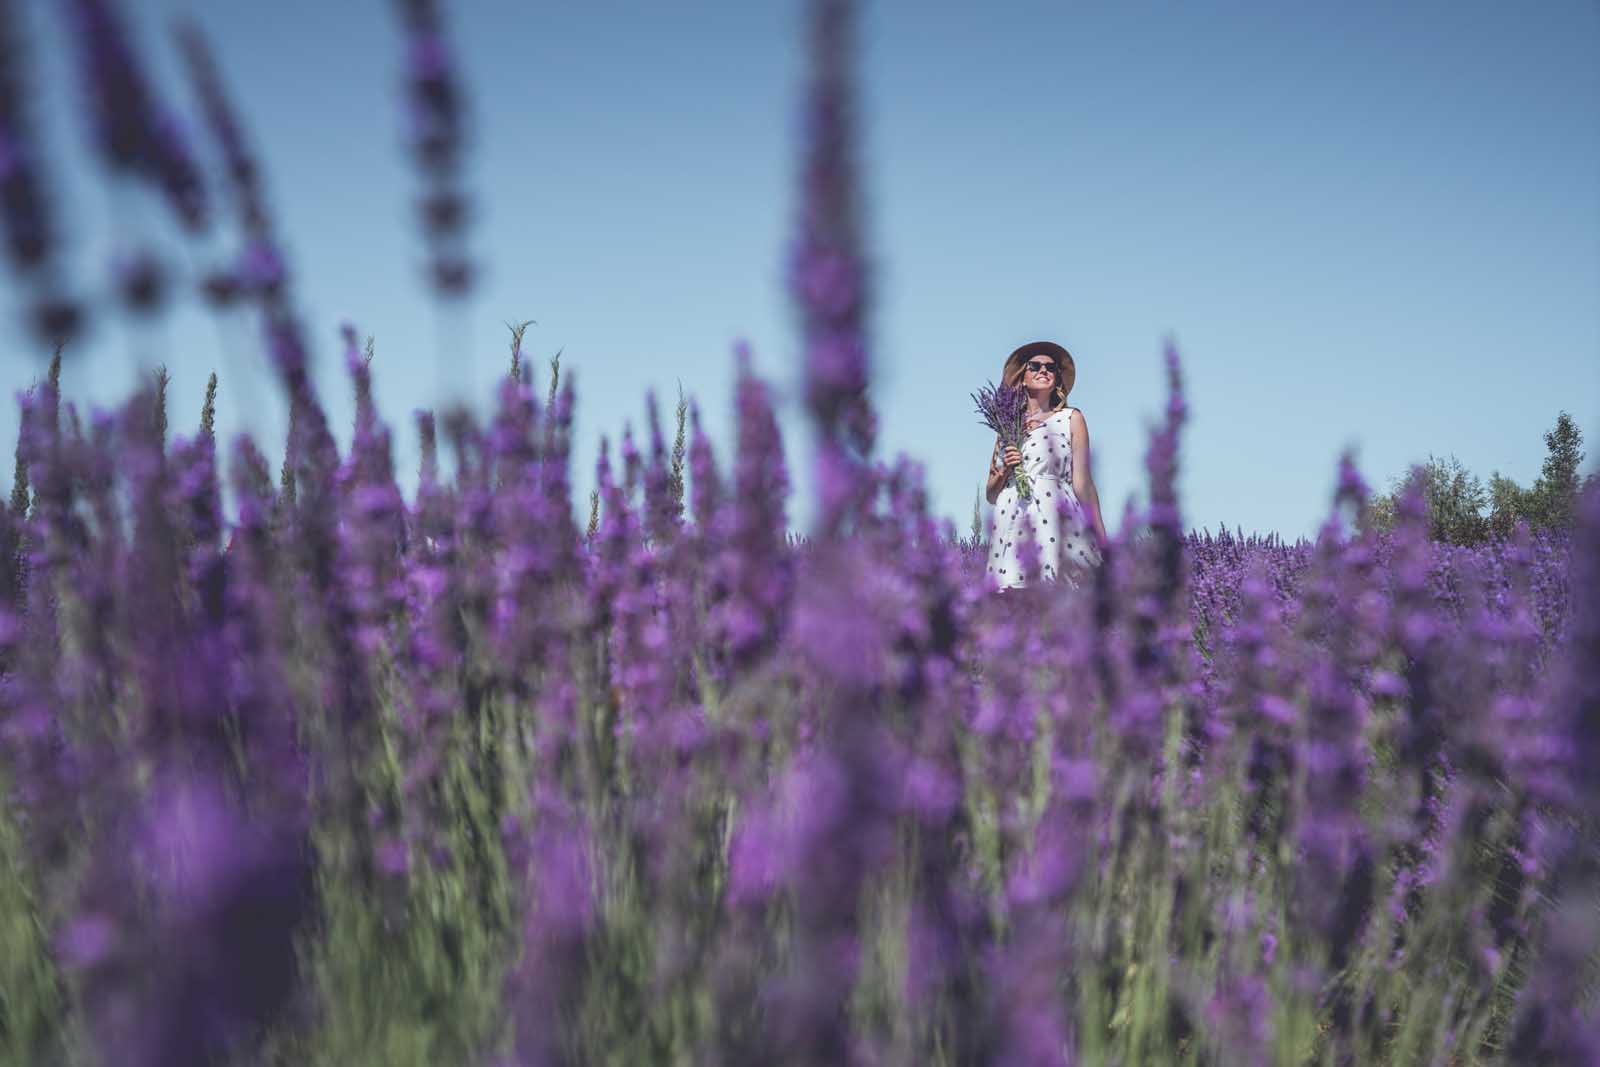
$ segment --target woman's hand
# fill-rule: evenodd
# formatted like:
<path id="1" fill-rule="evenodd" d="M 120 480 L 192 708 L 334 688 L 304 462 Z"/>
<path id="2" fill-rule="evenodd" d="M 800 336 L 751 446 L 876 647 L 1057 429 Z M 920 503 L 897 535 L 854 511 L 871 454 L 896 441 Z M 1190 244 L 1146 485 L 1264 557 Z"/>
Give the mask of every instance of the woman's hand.
<path id="1" fill-rule="evenodd" d="M 1007 447 L 1002 451 L 998 438 L 991 457 L 991 461 L 985 495 L 990 505 L 994 505 L 1002 487 L 1009 478 L 1013 469 L 1021 463 L 1022 458 L 1019 448 Z"/>

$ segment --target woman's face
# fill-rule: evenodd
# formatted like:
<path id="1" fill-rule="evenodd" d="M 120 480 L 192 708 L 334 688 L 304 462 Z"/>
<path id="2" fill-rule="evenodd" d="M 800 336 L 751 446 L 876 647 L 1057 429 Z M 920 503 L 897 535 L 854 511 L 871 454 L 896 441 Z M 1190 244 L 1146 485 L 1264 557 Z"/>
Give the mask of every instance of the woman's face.
<path id="1" fill-rule="evenodd" d="M 1022 383 L 1029 392 L 1038 395 L 1048 395 L 1056 386 L 1059 376 L 1059 369 L 1055 361 L 1045 356 L 1034 356 L 1029 358 L 1022 368 Z"/>

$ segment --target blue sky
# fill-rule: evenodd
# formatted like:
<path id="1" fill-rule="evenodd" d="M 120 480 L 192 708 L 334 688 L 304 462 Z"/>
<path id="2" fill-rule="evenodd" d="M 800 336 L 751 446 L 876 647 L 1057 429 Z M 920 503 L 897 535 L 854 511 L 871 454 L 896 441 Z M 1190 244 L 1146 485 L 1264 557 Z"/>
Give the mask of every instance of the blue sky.
<path id="1" fill-rule="evenodd" d="M 1160 348 L 1171 335 L 1183 358 L 1192 415 L 1181 453 L 1183 506 L 1190 525 L 1311 534 L 1327 510 L 1339 451 L 1348 446 L 1377 487 L 1433 452 L 1530 483 L 1557 410 L 1571 411 L 1600 459 L 1600 16 L 1592 3 L 1148 3 L 884 1 L 865 5 L 862 60 L 864 200 L 878 295 L 873 318 L 874 388 L 883 452 L 920 458 L 937 507 L 965 529 L 991 445 L 968 400 L 1016 343 L 1051 337 L 1074 351 L 1102 504 L 1114 528 L 1126 497 L 1140 493 L 1146 429 L 1164 403 Z M 731 440 L 732 343 L 742 337 L 777 390 L 797 491 L 790 517 L 802 529 L 811 514 L 797 334 L 781 276 L 794 210 L 802 58 L 796 2 L 520 4 L 483 0 L 451 4 L 453 37 L 471 92 L 475 137 L 469 181 L 480 208 L 472 245 L 489 273 L 463 310 L 443 319 L 419 281 L 421 246 L 409 212 L 417 184 L 401 150 L 398 32 L 384 0 L 139 2 L 138 38 L 170 96 L 193 115 L 166 30 L 171 14 L 194 9 L 211 34 L 258 149 L 318 353 L 318 382 L 345 437 L 352 406 L 337 354 L 341 320 L 376 336 L 378 404 L 397 427 L 398 461 L 410 485 L 417 451 L 409 413 L 451 391 L 485 398 L 505 363 L 506 320 L 535 319 L 526 348 L 540 359 L 563 347 L 580 392 L 578 490 L 586 497 L 598 437 L 642 422 L 644 390 L 695 395 L 724 460 Z M 66 368 L 68 398 L 106 406 L 124 395 L 140 361 L 165 360 L 174 376 L 172 421 L 182 429 L 196 418 L 207 372 L 222 375 L 221 432 L 249 429 L 279 450 L 284 416 L 248 320 L 218 322 L 190 300 L 156 327 L 103 315 Z M 94 170 L 55 5 L 33 4 L 37 67 L 75 276 L 90 293 L 102 288 L 108 254 L 132 233 L 157 241 L 176 264 L 200 263 L 230 246 L 226 233 L 195 251 L 134 193 L 110 194 Z M 13 286 L 1 285 L 0 384 L 8 398 L 42 370 L 15 323 Z M 0 409 L 0 441 L 15 439 L 15 406 Z"/>

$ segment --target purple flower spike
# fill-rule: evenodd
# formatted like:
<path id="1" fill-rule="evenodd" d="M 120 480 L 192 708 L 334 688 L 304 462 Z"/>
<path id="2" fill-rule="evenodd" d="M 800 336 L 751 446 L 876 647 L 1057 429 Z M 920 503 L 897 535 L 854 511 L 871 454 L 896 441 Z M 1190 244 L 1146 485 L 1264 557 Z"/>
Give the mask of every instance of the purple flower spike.
<path id="1" fill-rule="evenodd" d="M 430 255 L 428 274 L 437 293 L 451 298 L 469 290 L 476 271 L 461 247 L 471 212 L 468 198 L 461 187 L 459 174 L 466 138 L 463 91 L 444 34 L 443 21 L 438 0 L 395 0 L 395 7 L 406 34 L 407 60 L 405 78 L 408 96 L 409 141 L 425 187 L 417 205 Z"/>
<path id="2" fill-rule="evenodd" d="M 800 312 L 806 353 L 806 399 L 819 433 L 819 470 L 824 483 L 820 531 L 825 537 L 837 533 L 861 500 L 867 478 L 866 459 L 875 438 L 875 420 L 866 395 L 869 374 L 866 329 L 869 288 L 866 265 L 861 251 L 855 174 L 854 3 L 850 0 L 814 0 L 810 5 L 810 75 L 805 120 L 806 148 L 799 227 L 790 262 L 790 288 Z"/>
<path id="3" fill-rule="evenodd" d="M 162 107 L 151 90 L 127 29 L 112 0 L 69 0 L 72 27 L 79 48 L 81 77 L 93 109 L 99 150 L 106 165 L 114 172 L 126 173 L 150 181 L 164 193 L 178 218 L 190 230 L 202 230 L 208 223 L 207 203 L 201 178 L 186 143 L 186 136 L 174 114 Z"/>
<path id="4" fill-rule="evenodd" d="M 1600 922 L 1596 922 L 1592 892 L 1600 873 L 1600 860 L 1587 833 L 1570 831 L 1561 835 L 1553 858 L 1551 914 L 1546 918 L 1542 954 L 1525 990 L 1508 1053 L 1511 1062 L 1592 1063 L 1600 1052 L 1600 1027 L 1596 1026 L 1573 976 L 1582 973 L 1600 941 Z M 1591 487 L 1579 499 L 1573 549 L 1573 587 L 1590 593 L 1576 609 L 1558 704 L 1568 801 L 1575 819 L 1590 827 L 1600 815 L 1600 784 L 1594 771 L 1600 756 L 1600 602 L 1593 592 L 1600 588 L 1600 490 Z"/>
<path id="5" fill-rule="evenodd" d="M 8 258 L 18 277 L 33 288 L 27 313 L 35 337 L 48 344 L 59 343 L 76 331 L 83 311 L 64 295 L 57 265 L 57 228 L 50 209 L 49 176 L 44 167 L 43 148 L 32 124 L 28 97 L 30 74 L 30 42 L 23 37 L 23 5 L 15 0 L 0 0 L 0 232 Z"/>
<path id="6" fill-rule="evenodd" d="M 689 465 L 691 481 L 690 510 L 700 536 L 706 537 L 719 512 L 722 501 L 722 488 L 710 442 L 702 429 L 698 405 L 691 404 L 689 413 L 690 427 Z"/>
<path id="7" fill-rule="evenodd" d="M 737 387 L 738 445 L 733 490 L 723 522 L 726 542 L 710 565 L 713 590 L 717 599 L 709 620 L 732 665 L 747 666 L 774 646 L 788 611 L 793 590 L 792 561 L 786 549 L 787 526 L 785 504 L 789 484 L 781 441 L 767 386 L 752 374 L 746 348 L 738 352 L 739 379 Z"/>
<path id="8" fill-rule="evenodd" d="M 27 90 L 28 50 L 22 37 L 20 4 L 7 0 L 0 4 L 0 220 L 13 266 L 25 274 L 40 269 L 53 254 L 56 235 L 40 166 L 40 146 L 35 137 L 28 111 Z"/>
<path id="9" fill-rule="evenodd" d="M 190 84 L 212 138 L 222 155 L 233 206 L 245 242 L 238 262 L 213 269 L 203 284 L 211 301 L 221 304 L 242 293 L 259 301 L 270 320 L 287 320 L 290 316 L 286 292 L 287 268 L 263 192 L 259 165 L 230 100 L 207 38 L 194 22 L 180 21 L 176 34 Z"/>

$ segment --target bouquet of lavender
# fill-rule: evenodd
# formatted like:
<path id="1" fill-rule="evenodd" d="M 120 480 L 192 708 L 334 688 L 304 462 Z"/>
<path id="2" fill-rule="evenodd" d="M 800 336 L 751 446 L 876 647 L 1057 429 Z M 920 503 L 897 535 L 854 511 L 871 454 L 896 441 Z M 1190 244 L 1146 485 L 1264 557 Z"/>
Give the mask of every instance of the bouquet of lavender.
<path id="1" fill-rule="evenodd" d="M 976 409 L 985 424 L 999 435 L 1002 448 L 1016 447 L 1020 450 L 1025 433 L 1025 421 L 1027 398 L 1023 389 L 1002 384 L 998 386 L 989 384 L 971 395 L 977 405 Z M 1012 469 L 1012 478 L 1021 499 L 1030 499 L 1032 494 L 1031 484 L 1022 466 Z"/>

